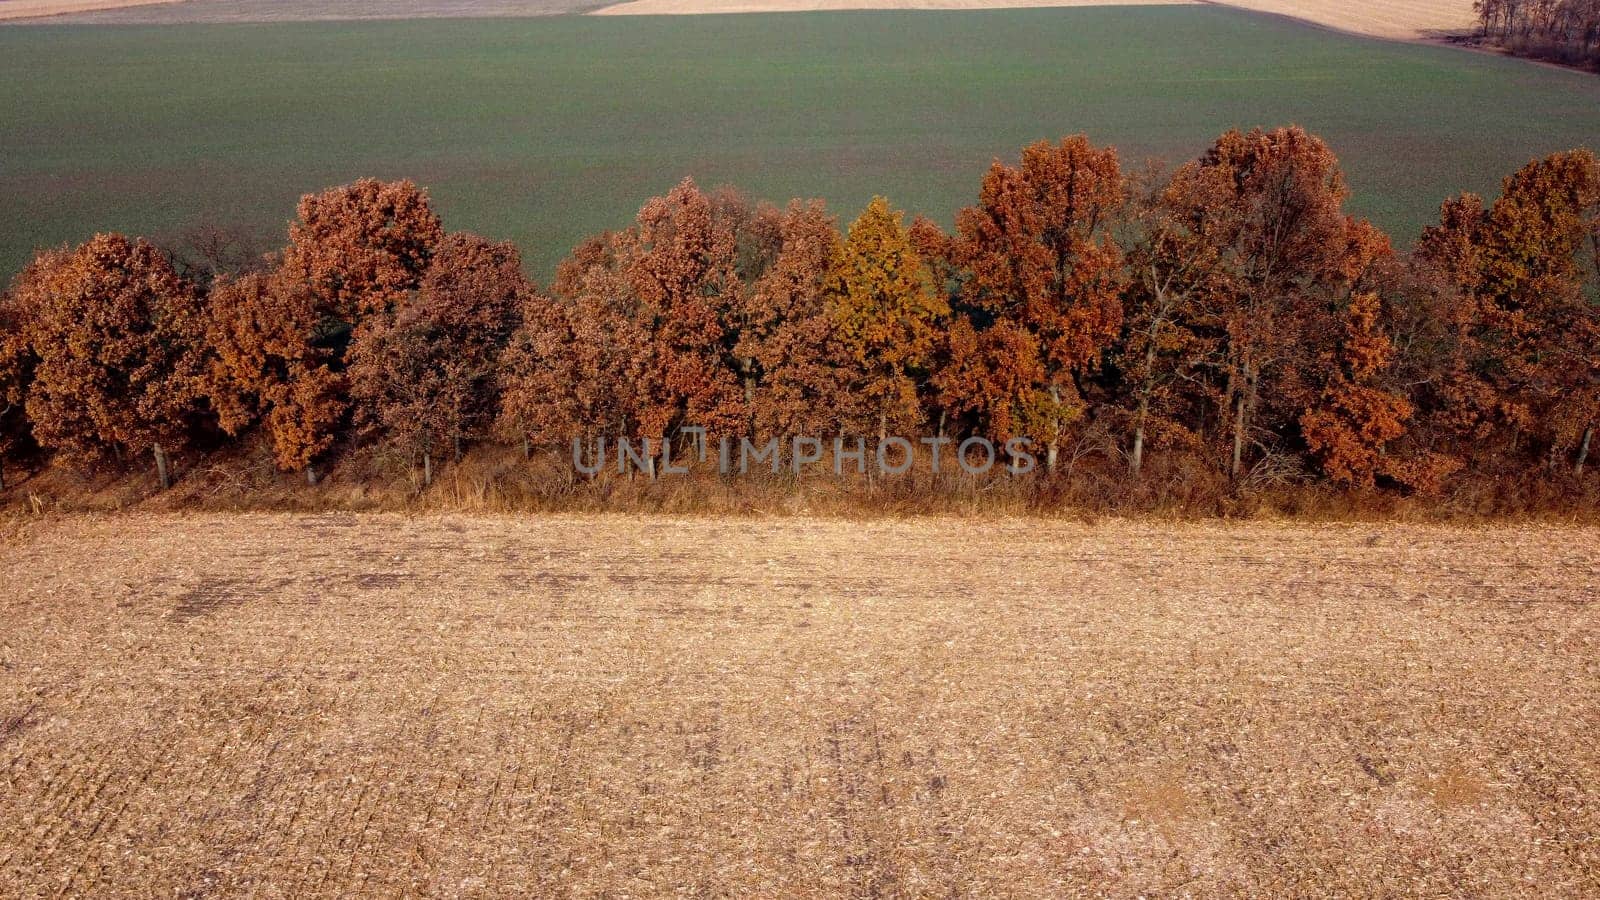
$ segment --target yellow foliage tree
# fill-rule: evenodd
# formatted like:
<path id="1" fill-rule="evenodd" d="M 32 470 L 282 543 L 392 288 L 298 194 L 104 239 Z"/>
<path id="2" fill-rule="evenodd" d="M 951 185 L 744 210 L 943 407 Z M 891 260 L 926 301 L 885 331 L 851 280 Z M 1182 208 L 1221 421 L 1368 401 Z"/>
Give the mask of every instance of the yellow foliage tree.
<path id="1" fill-rule="evenodd" d="M 825 282 L 825 295 L 840 338 L 858 369 L 853 376 L 853 390 L 863 401 L 863 408 L 874 411 L 880 440 L 893 427 L 914 426 L 922 415 L 917 388 L 926 379 L 938 330 L 950 308 L 934 284 L 929 268 L 914 248 L 901 212 L 893 209 L 885 198 L 876 196 L 859 218 L 851 224 L 845 241 L 836 251 Z"/>

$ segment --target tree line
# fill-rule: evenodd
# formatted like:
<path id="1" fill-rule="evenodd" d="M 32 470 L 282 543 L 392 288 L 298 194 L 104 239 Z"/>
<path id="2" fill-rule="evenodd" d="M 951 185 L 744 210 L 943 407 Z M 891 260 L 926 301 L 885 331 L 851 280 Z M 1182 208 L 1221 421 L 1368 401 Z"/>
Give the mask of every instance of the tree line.
<path id="1" fill-rule="evenodd" d="M 444 229 L 425 192 L 409 182 L 361 181 L 302 198 L 283 249 L 262 257 L 203 251 L 199 263 L 116 233 L 36 254 L 0 300 L 0 452 L 12 463 L 53 459 L 69 466 L 152 465 L 165 486 L 175 457 L 232 440 L 263 440 L 281 469 L 316 479 L 350 448 L 377 443 L 407 456 L 425 473 L 482 441 L 561 451 L 603 435 L 681 445 L 696 428 L 716 438 L 912 434 L 1030 440 L 1043 458 L 1038 478 L 1061 477 L 1065 459 L 1089 458 L 1133 484 L 1153 466 L 1240 486 L 1317 481 L 1351 491 L 1433 494 L 1462 479 L 1572 482 L 1585 477 L 1600 409 L 1600 163 L 1589 150 L 1553 154 L 1512 174 L 1493 203 L 1469 194 L 1449 199 L 1413 248 L 1401 253 L 1378 228 L 1343 211 L 1348 191 L 1335 156 L 1319 138 L 1293 127 L 1223 134 L 1203 155 L 1169 172 L 1126 172 L 1115 151 L 1079 136 L 1027 146 L 1016 164 L 994 161 L 952 230 L 905 216 L 880 196 L 842 230 L 820 200 L 758 205 L 727 188 L 706 192 L 688 180 L 646 203 L 631 226 L 584 240 L 561 264 L 547 290 L 529 283 L 515 246 Z"/>
<path id="2" fill-rule="evenodd" d="M 1567 64 L 1593 67 L 1600 66 L 1600 0 L 1475 0 L 1474 8 L 1478 15 L 1482 38 L 1519 54 L 1549 59 Z"/>

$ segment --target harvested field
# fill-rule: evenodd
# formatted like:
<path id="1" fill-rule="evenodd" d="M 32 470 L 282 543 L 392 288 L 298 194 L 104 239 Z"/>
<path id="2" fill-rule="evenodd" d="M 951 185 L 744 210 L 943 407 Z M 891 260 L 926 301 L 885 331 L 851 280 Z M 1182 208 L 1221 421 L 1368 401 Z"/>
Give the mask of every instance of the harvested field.
<path id="1" fill-rule="evenodd" d="M 170 3 L 174 0 L 0 0 L 0 20 L 23 19 L 60 16 Z"/>
<path id="2" fill-rule="evenodd" d="M 993 522 L 343 516 L 87 517 L 28 526 L 0 551 L 0 895 L 401 894 L 1111 895 L 1596 895 L 1600 890 L 1600 622 L 1600 531 L 1539 528 Z"/>
<path id="3" fill-rule="evenodd" d="M 1294 18 L 1341 30 L 1394 39 L 1412 39 L 1438 37 L 1471 31 L 1477 21 L 1472 0 L 1220 0 L 1219 5 Z"/>
<path id="4" fill-rule="evenodd" d="M 1288 17 L 1352 33 L 1402 40 L 1409 40 L 1455 34 L 1470 30 L 1476 21 L 1472 0 L 1226 0 L 1212 4 Z M 891 8 L 964 9 L 1047 6 L 1168 5 L 1196 2 L 1200 0 L 626 0 L 597 10 L 600 15 L 668 15 Z"/>

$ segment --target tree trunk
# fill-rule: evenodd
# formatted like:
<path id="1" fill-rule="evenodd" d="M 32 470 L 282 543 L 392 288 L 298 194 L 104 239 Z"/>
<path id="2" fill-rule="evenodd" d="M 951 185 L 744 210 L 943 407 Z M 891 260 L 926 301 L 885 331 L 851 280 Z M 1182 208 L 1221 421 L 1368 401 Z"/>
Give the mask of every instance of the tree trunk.
<path id="1" fill-rule="evenodd" d="M 1050 393 L 1056 419 L 1052 424 L 1051 438 L 1047 446 L 1046 461 L 1047 474 L 1052 475 L 1056 472 L 1059 450 L 1059 441 L 1061 429 L 1059 420 L 1060 410 L 1060 393 L 1058 385 L 1051 385 Z"/>
<path id="2" fill-rule="evenodd" d="M 1152 375 L 1156 349 L 1155 336 L 1155 325 L 1147 342 L 1144 363 L 1144 378 L 1135 425 L 1132 451 L 1130 455 L 1130 471 L 1135 480 L 1141 476 L 1146 423 L 1148 418 L 1151 394 L 1153 390 Z"/>
<path id="3" fill-rule="evenodd" d="M 1241 374 L 1242 382 L 1238 395 L 1235 416 L 1230 477 L 1236 481 L 1242 472 L 1243 455 L 1245 436 L 1248 426 L 1248 416 L 1255 389 L 1255 377 L 1247 358 Z"/>
<path id="4" fill-rule="evenodd" d="M 1139 412 L 1136 421 L 1132 446 L 1130 456 L 1130 472 L 1134 479 L 1140 478 L 1142 470 L 1142 464 L 1145 435 L 1145 423 L 1148 403 L 1147 399 L 1141 399 Z"/>
<path id="5" fill-rule="evenodd" d="M 522 439 L 522 454 L 525 461 L 531 458 L 531 442 L 525 435 Z"/>
<path id="6" fill-rule="evenodd" d="M 307 485 L 314 487 L 318 484 L 318 477 L 314 466 L 308 464 L 306 467 L 306 477 Z"/>
<path id="7" fill-rule="evenodd" d="M 886 410 L 881 410 L 879 415 L 878 424 L 878 438 L 880 444 L 887 438 L 887 414 Z"/>
<path id="8" fill-rule="evenodd" d="M 165 490 L 170 487 L 170 481 L 168 467 L 168 461 L 165 451 L 159 443 L 154 443 L 153 450 L 160 489 Z"/>
<path id="9" fill-rule="evenodd" d="M 454 436 L 454 457 L 453 461 L 458 464 L 460 463 L 463 455 L 461 436 L 458 434 Z"/>
<path id="10" fill-rule="evenodd" d="M 426 451 L 423 454 L 423 463 L 424 487 L 431 486 L 432 474 L 431 454 Z"/>
<path id="11" fill-rule="evenodd" d="M 1236 400 L 1236 406 L 1230 472 L 1230 478 L 1237 480 L 1242 468 L 1243 437 L 1246 420 L 1246 406 L 1244 397 L 1242 393 Z"/>
<path id="12" fill-rule="evenodd" d="M 0 459 L 0 492 L 4 491 L 6 487 L 5 480 L 4 463 L 3 459 Z"/>
<path id="13" fill-rule="evenodd" d="M 743 357 L 738 361 L 742 377 L 743 395 L 746 428 L 754 435 L 756 418 L 754 400 L 757 385 L 754 373 L 755 360 L 751 357 Z"/>
<path id="14" fill-rule="evenodd" d="M 1574 475 L 1579 477 L 1583 475 L 1592 442 L 1595 427 L 1591 426 L 1584 432 L 1574 470 Z"/>

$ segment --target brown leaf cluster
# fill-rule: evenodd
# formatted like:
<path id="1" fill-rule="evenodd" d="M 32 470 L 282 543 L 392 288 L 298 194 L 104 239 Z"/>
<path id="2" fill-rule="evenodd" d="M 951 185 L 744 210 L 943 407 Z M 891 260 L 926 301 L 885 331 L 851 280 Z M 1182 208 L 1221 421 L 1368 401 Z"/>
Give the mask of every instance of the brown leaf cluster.
<path id="1" fill-rule="evenodd" d="M 32 359 L 31 383 L 26 388 L 26 408 L 34 439 L 70 461 L 91 462 L 110 457 L 122 459 L 165 444 L 169 449 L 183 442 L 199 391 L 199 348 L 203 317 L 195 287 L 180 278 L 162 253 L 147 242 L 104 233 L 73 250 L 46 251 L 37 256 L 15 283 L 12 301 L 21 311 Z"/>

